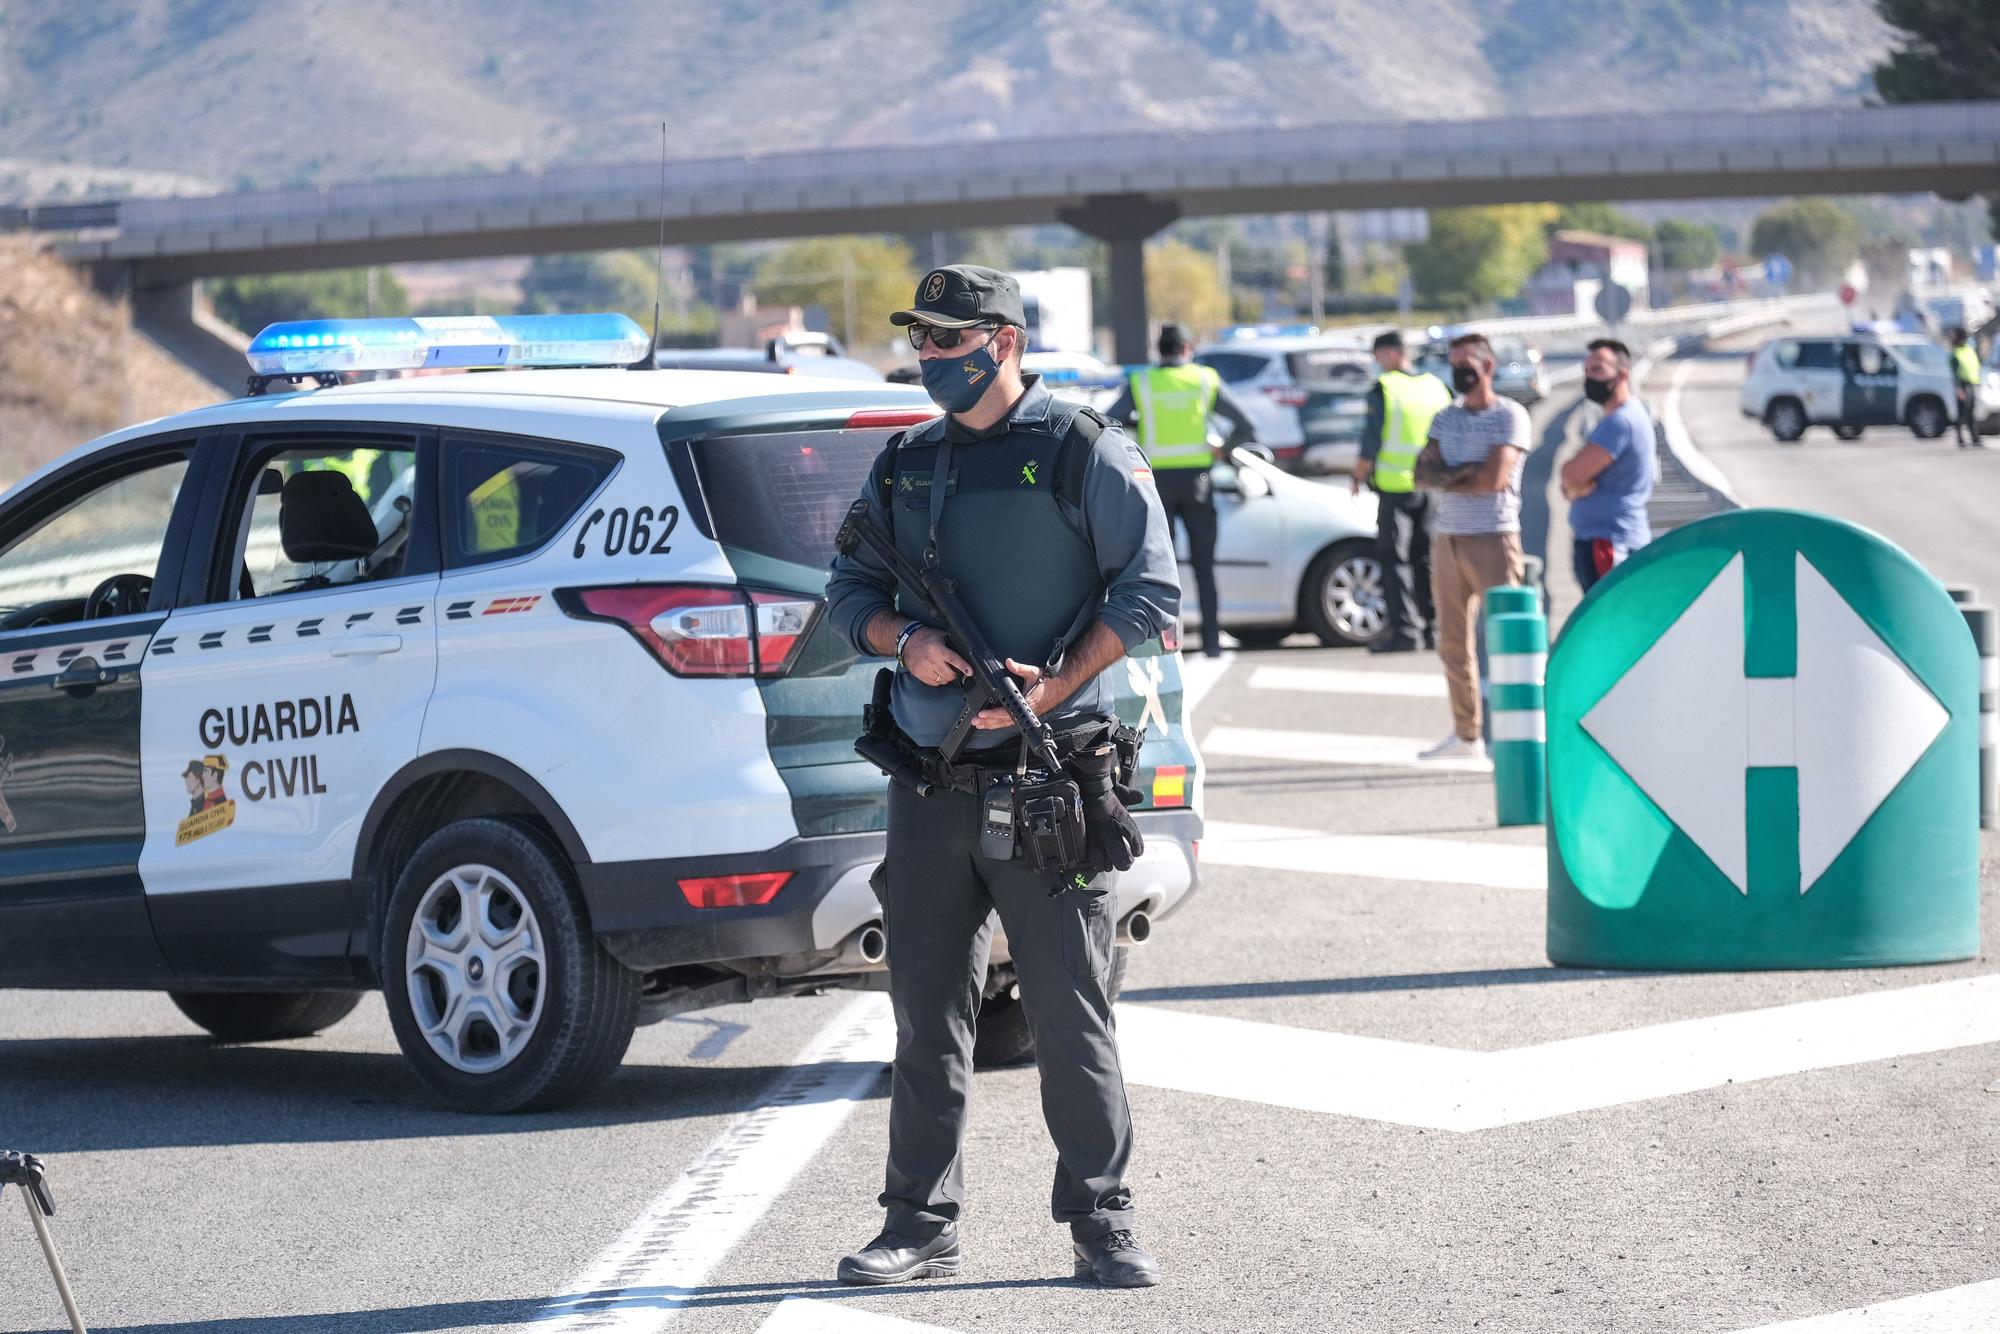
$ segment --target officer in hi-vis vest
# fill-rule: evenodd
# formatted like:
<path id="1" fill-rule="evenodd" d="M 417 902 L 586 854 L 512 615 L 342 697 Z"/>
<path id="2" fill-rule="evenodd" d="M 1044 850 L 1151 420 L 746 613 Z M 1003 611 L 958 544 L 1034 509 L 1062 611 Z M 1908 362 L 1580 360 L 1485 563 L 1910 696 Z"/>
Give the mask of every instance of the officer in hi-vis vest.
<path id="1" fill-rule="evenodd" d="M 1401 334 L 1392 330 L 1376 337 L 1372 350 L 1382 373 L 1367 398 L 1367 413 L 1351 488 L 1371 485 L 1378 495 L 1377 551 L 1382 570 L 1388 623 L 1382 635 L 1369 645 L 1372 652 L 1400 652 L 1435 646 L 1436 631 L 1431 586 L 1428 494 L 1414 488 L 1414 461 L 1425 445 L 1432 418 L 1453 399 L 1451 392 L 1434 374 L 1410 374 L 1406 369 L 1407 354 Z"/>
<path id="2" fill-rule="evenodd" d="M 1210 472 L 1216 457 L 1208 442 L 1210 417 L 1219 416 L 1232 423 L 1224 451 L 1253 437 L 1250 417 L 1212 368 L 1191 362 L 1191 344 L 1179 325 L 1163 324 L 1157 343 L 1160 364 L 1130 372 L 1125 390 L 1106 414 L 1129 427 L 1134 425 L 1149 461 L 1161 503 L 1170 523 L 1177 519 L 1187 533 L 1189 562 L 1193 569 L 1201 617 L 1203 653 L 1210 658 L 1220 655 L 1219 603 L 1214 566 L 1217 523 Z"/>

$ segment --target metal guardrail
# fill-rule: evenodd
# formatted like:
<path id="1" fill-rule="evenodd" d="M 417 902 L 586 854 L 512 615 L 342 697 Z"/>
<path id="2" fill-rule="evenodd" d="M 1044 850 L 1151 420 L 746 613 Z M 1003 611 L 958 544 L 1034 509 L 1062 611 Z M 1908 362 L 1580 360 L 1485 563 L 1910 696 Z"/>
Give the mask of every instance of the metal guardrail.
<path id="1" fill-rule="evenodd" d="M 119 226 L 121 201 L 96 201 L 83 203 L 26 206 L 0 206 L 0 232 L 41 231 L 72 231 Z"/>
<path id="2" fill-rule="evenodd" d="M 1177 188 L 1178 182 L 1146 183 L 1146 174 L 1227 168 L 1295 173 L 1336 166 L 1402 172 L 1426 161 L 1473 159 L 1501 166 L 1520 158 L 1524 168 L 1563 156 L 1720 152 L 1752 159 L 1773 152 L 1955 148 L 1990 152 L 2000 141 L 2000 102 L 1916 106 L 1693 112 L 1666 115 L 1529 117 L 1474 121 L 1410 121 L 1176 133 L 1146 132 L 982 143 L 974 187 L 991 184 L 997 194 L 1066 176 L 1103 178 L 1106 191 Z M 38 227 L 46 211 L 50 228 L 113 225 L 128 233 L 239 227 L 478 208 L 657 199 L 661 170 L 656 162 L 553 168 L 528 172 L 377 181 L 188 198 L 126 200 L 109 223 L 83 222 L 45 208 L 30 210 Z M 669 195 L 738 195 L 747 209 L 759 196 L 842 190 L 937 192 L 942 184 L 965 181 L 966 161 L 961 144 L 929 144 L 687 159 L 668 164 Z"/>

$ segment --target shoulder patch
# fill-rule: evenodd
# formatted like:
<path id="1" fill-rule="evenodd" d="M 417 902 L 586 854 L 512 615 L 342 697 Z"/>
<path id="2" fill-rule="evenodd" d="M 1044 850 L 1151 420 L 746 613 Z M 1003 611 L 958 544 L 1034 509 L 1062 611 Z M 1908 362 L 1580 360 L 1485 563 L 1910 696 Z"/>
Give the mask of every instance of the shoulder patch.
<path id="1" fill-rule="evenodd" d="M 1127 439 L 1125 446 L 1126 457 L 1131 469 L 1131 473 L 1135 480 L 1151 483 L 1154 479 L 1149 460 L 1138 444 Z"/>

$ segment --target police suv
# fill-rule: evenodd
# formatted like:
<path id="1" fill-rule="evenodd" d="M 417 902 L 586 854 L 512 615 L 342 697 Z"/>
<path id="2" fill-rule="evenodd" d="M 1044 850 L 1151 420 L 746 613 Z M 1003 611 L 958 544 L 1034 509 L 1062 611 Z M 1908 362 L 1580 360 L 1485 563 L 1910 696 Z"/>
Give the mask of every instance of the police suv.
<path id="1" fill-rule="evenodd" d="M 1920 335 L 1876 334 L 1780 338 L 1750 354 L 1739 405 L 1743 415 L 1764 421 L 1778 441 L 1797 442 L 1811 425 L 1827 424 L 1843 440 L 1857 440 L 1868 426 L 1905 425 L 1921 439 L 1935 439 L 1949 429 L 1956 409 L 1952 371 L 1942 347 Z"/>
<path id="2" fill-rule="evenodd" d="M 884 850 L 885 780 L 852 750 L 878 660 L 858 658 L 821 613 L 834 532 L 890 434 L 936 414 L 923 394 L 895 386 L 741 373 L 543 367 L 630 365 L 648 340 L 622 315 L 328 322 L 272 326 L 251 344 L 252 383 L 313 378 L 330 387 L 247 398 L 133 427 L 82 446 L 0 497 L 0 988 L 158 988 L 210 1033 L 243 1042 L 305 1035 L 334 1023 L 379 986 L 403 1050 L 425 1082 L 452 1105 L 489 1112 L 555 1107 L 584 1096 L 619 1065 L 636 1024 L 727 1002 L 885 984 L 882 912 L 868 881 Z M 1119 716 L 1144 727 L 1145 857 L 1114 884 L 1122 943 L 1142 939 L 1194 886 L 1198 760 L 1181 720 L 1177 644 L 1154 640 L 1111 670 Z M 988 1064 L 1032 1052 L 1003 941 L 997 939 L 977 1039 Z M 334 385 L 342 371 L 452 366 L 536 369 Z"/>

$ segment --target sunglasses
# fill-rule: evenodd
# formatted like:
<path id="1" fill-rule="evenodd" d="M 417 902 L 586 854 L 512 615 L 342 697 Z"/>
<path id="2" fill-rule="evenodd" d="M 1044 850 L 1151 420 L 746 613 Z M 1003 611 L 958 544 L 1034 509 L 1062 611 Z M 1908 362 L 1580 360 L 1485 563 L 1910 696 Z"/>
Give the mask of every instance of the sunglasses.
<path id="1" fill-rule="evenodd" d="M 945 351 L 957 348 L 966 335 L 980 330 L 997 331 L 1000 326 L 995 324 L 974 325 L 968 328 L 949 328 L 918 323 L 908 325 L 907 332 L 912 348 L 921 352 L 927 340 L 934 346 Z"/>

